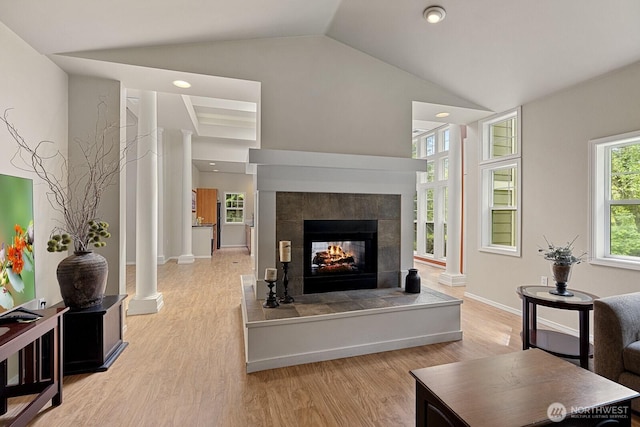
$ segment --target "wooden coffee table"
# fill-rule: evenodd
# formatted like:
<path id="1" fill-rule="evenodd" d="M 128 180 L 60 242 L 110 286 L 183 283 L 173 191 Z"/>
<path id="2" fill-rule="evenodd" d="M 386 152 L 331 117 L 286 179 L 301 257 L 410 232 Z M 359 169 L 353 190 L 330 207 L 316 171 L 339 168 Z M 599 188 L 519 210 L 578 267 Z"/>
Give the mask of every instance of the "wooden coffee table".
<path id="1" fill-rule="evenodd" d="M 509 354 L 412 370 L 411 374 L 416 380 L 416 426 L 484 426 L 567 425 L 594 426 L 607 419 L 614 419 L 619 422 L 618 426 L 631 426 L 630 400 L 639 397 L 639 393 L 539 349 L 530 349 Z M 551 421 L 553 417 L 562 415 L 561 404 L 566 409 L 564 422 Z"/>

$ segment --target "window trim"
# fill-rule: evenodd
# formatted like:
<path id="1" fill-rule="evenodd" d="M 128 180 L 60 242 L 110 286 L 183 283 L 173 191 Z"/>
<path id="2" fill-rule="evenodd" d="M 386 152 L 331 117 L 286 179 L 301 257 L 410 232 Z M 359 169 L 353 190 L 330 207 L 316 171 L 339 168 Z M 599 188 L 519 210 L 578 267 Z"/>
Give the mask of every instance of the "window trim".
<path id="1" fill-rule="evenodd" d="M 508 159 L 521 158 L 521 141 L 522 137 L 521 112 L 521 107 L 516 107 L 516 108 L 494 115 L 479 122 L 480 129 L 480 141 L 481 155 L 480 165 Z M 515 153 L 509 155 L 497 157 L 490 157 L 490 153 L 491 149 L 489 129 L 492 124 L 511 118 L 512 117 L 516 117 L 516 142 Z"/>
<path id="2" fill-rule="evenodd" d="M 479 142 L 480 156 L 478 172 L 479 176 L 479 205 L 480 213 L 478 217 L 479 243 L 478 251 L 517 257 L 521 257 L 522 227 L 522 164 L 521 160 L 522 144 L 522 120 L 521 107 L 517 107 L 479 121 Z M 491 243 L 491 203 L 492 199 L 491 192 L 493 184 L 490 178 L 494 170 L 510 168 L 515 168 L 516 179 L 515 188 L 516 193 L 515 214 L 515 246 L 495 245 Z M 490 132 L 490 127 L 494 124 L 512 117 L 516 117 L 516 138 L 515 153 L 509 155 L 492 158 L 488 157 L 491 149 Z"/>
<path id="3" fill-rule="evenodd" d="M 610 251 L 610 227 L 606 224 L 610 224 L 609 212 L 605 208 L 610 205 L 608 196 L 609 188 L 609 178 L 610 172 L 607 152 L 610 147 L 635 143 L 640 144 L 640 130 L 617 135 L 589 140 L 589 211 L 589 246 L 590 250 L 589 263 L 593 264 L 627 269 L 640 270 L 640 262 L 634 258 L 622 256 L 611 256 Z"/>
<path id="4" fill-rule="evenodd" d="M 224 225 L 245 225 L 245 221 L 246 215 L 245 216 L 246 206 L 246 192 L 228 191 L 230 192 L 224 192 L 224 204 L 223 202 L 224 210 Z M 231 194 L 242 194 L 243 196 L 242 219 L 242 221 L 238 222 L 227 222 L 227 196 Z M 239 208 L 234 208 L 232 209 L 236 210 Z"/>
<path id="5" fill-rule="evenodd" d="M 428 171 L 417 172 L 416 187 L 418 213 L 416 223 L 416 248 L 413 255 L 446 263 L 446 257 L 444 253 L 445 244 L 444 215 L 445 206 L 443 204 L 443 189 L 449 185 L 449 178 L 445 179 L 442 172 L 442 161 L 449 158 L 449 150 L 444 150 L 442 141 L 444 132 L 451 128 L 451 124 L 445 124 L 419 135 L 418 158 L 425 160 L 433 166 L 433 180 L 429 181 L 427 177 Z M 425 234 L 426 222 L 426 192 L 429 188 L 434 191 L 434 218 L 432 222 L 434 226 L 434 254 L 425 252 L 426 248 L 426 238 Z M 434 143 L 434 153 L 427 156 L 426 141 L 429 137 L 433 137 Z"/>
<path id="6" fill-rule="evenodd" d="M 479 229 L 481 234 L 480 239 L 480 251 L 519 257 L 521 254 L 521 204 L 522 197 L 521 184 L 521 159 L 507 159 L 499 162 L 494 162 L 480 169 L 481 176 L 479 192 L 480 196 L 481 210 Z M 515 168 L 515 182 L 516 202 L 514 209 L 493 209 L 496 210 L 515 210 L 515 246 L 496 245 L 491 243 L 491 227 L 492 197 L 491 197 L 493 186 L 490 178 L 493 171 L 510 168 Z"/>

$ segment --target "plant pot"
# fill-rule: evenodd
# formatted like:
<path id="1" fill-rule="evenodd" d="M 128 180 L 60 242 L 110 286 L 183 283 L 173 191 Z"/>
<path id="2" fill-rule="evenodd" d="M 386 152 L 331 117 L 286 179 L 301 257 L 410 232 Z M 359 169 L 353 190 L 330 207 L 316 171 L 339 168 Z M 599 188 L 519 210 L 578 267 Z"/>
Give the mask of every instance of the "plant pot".
<path id="1" fill-rule="evenodd" d="M 567 290 L 567 284 L 571 276 L 572 266 L 571 264 L 557 264 L 555 263 L 551 265 L 551 269 L 553 277 L 556 283 L 556 287 L 554 290 L 548 291 L 552 294 L 562 296 L 573 296 L 574 294 Z"/>
<path id="2" fill-rule="evenodd" d="M 57 268 L 57 277 L 62 297 L 64 302 L 67 307 L 80 309 L 100 305 L 103 299 L 108 275 L 108 264 L 106 260 L 102 255 L 92 252 L 74 252 L 74 254 L 66 258 L 60 262 Z"/>

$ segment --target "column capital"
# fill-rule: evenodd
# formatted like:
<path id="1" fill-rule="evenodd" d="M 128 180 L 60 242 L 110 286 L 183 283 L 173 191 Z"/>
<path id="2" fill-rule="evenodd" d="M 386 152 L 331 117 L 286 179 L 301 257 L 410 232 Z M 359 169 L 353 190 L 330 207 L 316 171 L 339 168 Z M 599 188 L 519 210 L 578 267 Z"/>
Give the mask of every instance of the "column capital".
<path id="1" fill-rule="evenodd" d="M 185 136 L 190 136 L 194 133 L 193 132 L 192 130 L 181 129 L 181 131 L 184 137 Z"/>

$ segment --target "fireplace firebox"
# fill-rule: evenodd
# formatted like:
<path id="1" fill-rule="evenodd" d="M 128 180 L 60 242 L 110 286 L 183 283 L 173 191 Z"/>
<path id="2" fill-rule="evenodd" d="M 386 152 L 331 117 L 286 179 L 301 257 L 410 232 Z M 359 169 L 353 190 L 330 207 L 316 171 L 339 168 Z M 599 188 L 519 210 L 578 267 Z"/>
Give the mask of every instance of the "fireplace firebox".
<path id="1" fill-rule="evenodd" d="M 303 290 L 304 294 L 359 289 L 372 289 L 377 287 L 377 220 L 304 220 L 304 267 Z"/>

